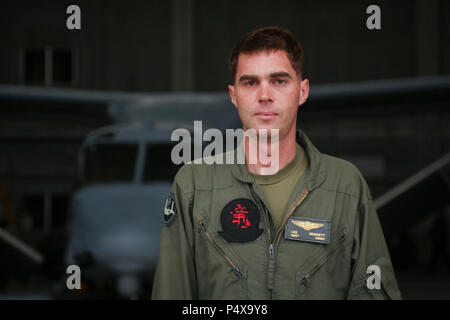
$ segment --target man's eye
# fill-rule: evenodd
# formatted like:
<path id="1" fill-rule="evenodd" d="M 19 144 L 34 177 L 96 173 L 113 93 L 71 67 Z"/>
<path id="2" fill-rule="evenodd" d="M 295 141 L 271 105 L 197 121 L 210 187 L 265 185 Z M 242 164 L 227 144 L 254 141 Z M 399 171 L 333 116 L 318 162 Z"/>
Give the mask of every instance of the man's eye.
<path id="1" fill-rule="evenodd" d="M 283 79 L 277 79 L 275 80 L 276 84 L 281 85 L 286 83 L 287 81 Z"/>
<path id="2" fill-rule="evenodd" d="M 254 86 L 256 83 L 256 81 L 252 80 L 250 80 L 246 82 L 245 85 L 248 86 Z"/>

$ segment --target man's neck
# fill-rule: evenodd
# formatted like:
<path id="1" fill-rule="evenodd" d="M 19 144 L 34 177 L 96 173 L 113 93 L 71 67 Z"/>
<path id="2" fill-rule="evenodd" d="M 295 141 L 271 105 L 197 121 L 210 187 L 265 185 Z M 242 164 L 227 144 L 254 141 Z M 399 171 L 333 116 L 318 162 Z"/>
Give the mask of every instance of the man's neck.
<path id="1" fill-rule="evenodd" d="M 294 128 L 289 134 L 285 136 L 280 138 L 278 142 L 278 148 L 269 141 L 266 146 L 264 151 L 267 151 L 269 157 L 273 158 L 274 155 L 269 152 L 274 148 L 275 152 L 278 152 L 278 166 L 276 170 L 267 170 L 271 166 L 266 164 L 261 163 L 260 154 L 260 147 L 258 143 L 257 154 L 257 163 L 250 163 L 249 158 L 251 150 L 247 144 L 245 148 L 245 155 L 247 168 L 250 173 L 263 175 L 266 174 L 274 174 L 282 169 L 294 159 L 296 152 L 296 132 Z"/>

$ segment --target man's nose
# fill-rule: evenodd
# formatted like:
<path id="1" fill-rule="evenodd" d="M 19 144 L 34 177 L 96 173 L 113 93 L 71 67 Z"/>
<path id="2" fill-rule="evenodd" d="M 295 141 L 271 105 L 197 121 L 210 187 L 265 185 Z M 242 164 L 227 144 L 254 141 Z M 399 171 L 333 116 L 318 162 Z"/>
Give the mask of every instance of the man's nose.
<path id="1" fill-rule="evenodd" d="M 264 82 L 262 82 L 259 89 L 259 102 L 261 103 L 268 102 L 272 102 L 272 96 L 271 89 L 268 83 Z"/>

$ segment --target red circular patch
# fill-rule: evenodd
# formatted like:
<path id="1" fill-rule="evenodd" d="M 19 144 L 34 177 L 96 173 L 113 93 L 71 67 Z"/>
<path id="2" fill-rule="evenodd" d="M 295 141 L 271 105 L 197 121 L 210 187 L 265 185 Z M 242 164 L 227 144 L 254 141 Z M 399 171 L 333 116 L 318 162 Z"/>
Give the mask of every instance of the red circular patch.
<path id="1" fill-rule="evenodd" d="M 260 215 L 259 211 L 254 202 L 249 199 L 244 198 L 240 198 L 230 201 L 223 209 L 221 215 L 221 224 L 223 230 L 218 232 L 220 236 L 228 242 L 242 243 L 252 241 L 257 239 L 263 231 L 263 229 L 259 229 Z"/>

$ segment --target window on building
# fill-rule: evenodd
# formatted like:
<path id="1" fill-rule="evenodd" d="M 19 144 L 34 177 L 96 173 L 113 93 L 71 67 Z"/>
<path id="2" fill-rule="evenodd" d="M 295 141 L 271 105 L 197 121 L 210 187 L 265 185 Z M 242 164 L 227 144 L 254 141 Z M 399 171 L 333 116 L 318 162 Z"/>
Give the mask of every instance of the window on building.
<path id="1" fill-rule="evenodd" d="M 23 83 L 27 85 L 56 86 L 72 86 L 74 79 L 74 59 L 73 50 L 69 48 L 58 48 L 47 47 L 43 48 L 25 48 L 23 52 L 22 66 L 21 70 L 22 73 L 21 78 Z"/>
<path id="2" fill-rule="evenodd" d="M 25 194 L 23 197 L 23 202 L 29 225 L 27 227 L 35 231 L 40 231 L 49 232 L 56 228 L 64 228 L 67 222 L 68 204 L 68 195 L 64 194 L 48 192 L 48 193 Z"/>
<path id="3" fill-rule="evenodd" d="M 45 85 L 45 49 L 26 49 L 24 56 L 24 80 L 26 84 L 39 85 Z"/>
<path id="4" fill-rule="evenodd" d="M 72 54 L 71 50 L 67 49 L 54 49 L 52 58 L 53 66 L 53 83 L 56 85 L 60 84 L 62 85 L 67 84 L 71 84 L 72 80 Z"/>

